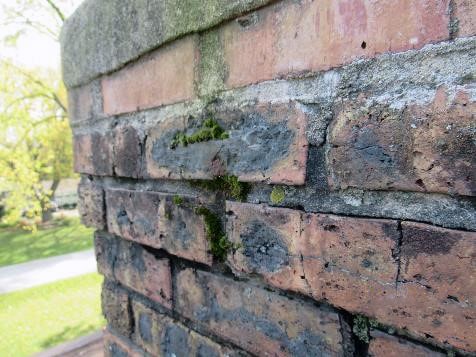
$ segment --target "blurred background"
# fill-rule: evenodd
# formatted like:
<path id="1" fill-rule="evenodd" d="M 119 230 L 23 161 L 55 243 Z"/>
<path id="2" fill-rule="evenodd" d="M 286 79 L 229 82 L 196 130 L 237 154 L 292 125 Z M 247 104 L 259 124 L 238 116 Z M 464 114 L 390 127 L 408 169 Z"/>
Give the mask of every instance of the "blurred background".
<path id="1" fill-rule="evenodd" d="M 67 97 L 61 78 L 59 35 L 63 22 L 81 2 L 81 0 L 0 0 L 0 337 L 0 356 L 28 356 L 98 330 L 104 325 L 100 310 L 100 293 L 101 277 L 95 273 L 92 230 L 82 227 L 76 210 L 78 177 L 72 170 L 72 137 L 69 125 Z"/>

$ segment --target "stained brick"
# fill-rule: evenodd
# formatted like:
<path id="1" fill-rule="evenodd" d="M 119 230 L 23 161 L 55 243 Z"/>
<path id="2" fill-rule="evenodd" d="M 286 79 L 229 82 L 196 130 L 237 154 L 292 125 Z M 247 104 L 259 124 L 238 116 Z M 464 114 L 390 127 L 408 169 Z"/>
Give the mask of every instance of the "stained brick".
<path id="1" fill-rule="evenodd" d="M 79 173 L 103 176 L 112 176 L 113 172 L 113 153 L 112 138 L 111 134 L 101 134 L 97 132 L 93 132 L 88 134 L 81 134 L 73 136 L 74 156 L 74 170 Z"/>
<path id="2" fill-rule="evenodd" d="M 444 354 L 431 350 L 423 346 L 415 344 L 393 336 L 377 331 L 371 331 L 371 338 L 368 353 L 370 357 L 399 357 L 403 356 L 426 357 L 441 357 L 445 356 Z"/>
<path id="3" fill-rule="evenodd" d="M 157 356 L 236 356 L 239 354 L 226 347 L 220 345 L 208 338 L 203 336 L 188 328 L 179 322 L 165 315 L 161 314 L 137 301 L 133 301 L 132 307 L 135 324 L 133 340 L 146 351 L 152 355 Z"/>
<path id="4" fill-rule="evenodd" d="M 195 67 L 198 53 L 196 36 L 192 35 L 161 48 L 137 62 L 124 68 L 102 80 L 102 89 L 104 104 L 104 114 L 113 115 L 145 109 L 178 102 L 194 98 L 194 83 Z"/>
<path id="5" fill-rule="evenodd" d="M 458 30 L 457 34 L 462 37 L 476 35 L 476 3 L 472 0 L 453 0 L 454 11 L 454 15 L 456 19 L 457 23 Z"/>
<path id="6" fill-rule="evenodd" d="M 114 140 L 113 145 L 113 156 L 114 172 L 116 176 L 132 178 L 138 178 L 141 176 L 142 162 L 142 152 L 143 142 L 138 131 L 134 127 L 128 126 L 123 126 L 121 127 L 117 127 L 113 132 Z"/>
<path id="7" fill-rule="evenodd" d="M 401 271 L 400 280 L 407 282 L 414 282 L 423 286 L 432 294 L 447 303 L 458 302 L 465 305 L 476 306 L 476 277 L 470 268 L 476 258 L 476 232 L 465 232 L 441 228 L 419 223 L 409 222 L 402 222 L 403 236 L 401 251 Z"/>
<path id="8" fill-rule="evenodd" d="M 129 297 L 124 291 L 114 288 L 114 286 L 105 282 L 103 286 L 101 298 L 102 308 L 103 313 L 109 325 L 125 337 L 129 337 L 132 331 L 132 319 L 133 317 L 130 312 L 129 305 Z"/>
<path id="9" fill-rule="evenodd" d="M 173 195 L 150 192 L 145 192 L 116 189 L 107 189 L 106 194 L 107 220 L 109 232 L 130 240 L 156 248 L 164 249 L 170 253 L 188 259 L 208 264 L 212 263 L 212 257 L 209 253 L 209 249 L 203 217 L 195 213 L 195 208 L 202 204 L 201 200 L 186 196 L 182 196 L 182 204 L 175 204 Z"/>
<path id="10" fill-rule="evenodd" d="M 422 337 L 431 337 L 442 343 L 449 343 L 459 348 L 470 351 L 476 347 L 476 340 L 471 333 L 476 314 L 472 297 L 476 291 L 471 269 L 467 267 L 473 256 L 475 233 L 463 232 L 437 228 L 424 224 L 402 223 L 403 239 L 399 248 L 399 232 L 397 222 L 388 220 L 364 219 L 318 214 L 308 214 L 294 210 L 231 202 L 227 202 L 227 232 L 231 241 L 242 246 L 228 256 L 228 263 L 237 274 L 259 274 L 270 284 L 280 288 L 301 292 L 319 301 L 326 301 L 333 305 L 355 313 L 362 313 L 375 318 L 384 323 L 408 330 Z M 398 275 L 400 254 L 400 277 Z"/>
<path id="11" fill-rule="evenodd" d="M 460 88 L 453 98 L 449 96 L 445 87 L 440 87 L 436 93 L 432 103 L 428 105 L 416 104 L 403 109 L 397 109 L 384 105 L 370 106 L 364 102 L 359 101 L 347 102 L 339 111 L 332 125 L 329 138 L 331 145 L 328 160 L 330 171 L 330 185 L 336 189 L 354 187 L 376 190 L 398 190 L 434 192 L 467 195 L 476 195 L 476 180 L 474 168 L 476 164 L 476 151 L 474 125 L 474 116 L 476 105 L 467 88 Z"/>
<path id="12" fill-rule="evenodd" d="M 387 51 L 395 52 L 421 47 L 428 43 L 447 39 L 449 35 L 448 26 L 449 21 L 448 0 L 435 2 L 428 0 L 383 0 L 379 1 L 363 0 L 317 1 L 308 0 L 299 2 L 286 1 L 252 14 L 229 24 L 223 30 L 223 45 L 228 72 L 227 87 L 235 87 L 270 79 L 292 73 L 326 70 L 363 57 L 371 57 Z"/>
<path id="13" fill-rule="evenodd" d="M 139 245 L 108 235 L 101 233 L 97 233 L 95 240 L 96 256 L 100 273 L 104 274 L 107 278 L 116 280 L 122 284 L 142 294 L 166 307 L 171 308 L 172 304 L 172 294 L 171 271 L 169 260 L 165 258 L 157 258 Z"/>
<path id="14" fill-rule="evenodd" d="M 308 145 L 305 134 L 307 123 L 307 116 L 295 102 L 281 104 L 268 104 L 262 103 L 252 107 L 245 107 L 238 110 L 217 109 L 214 113 L 214 117 L 229 134 L 229 138 L 191 144 L 184 146 L 171 147 L 174 137 L 177 133 L 186 131 L 189 136 L 199 130 L 204 120 L 171 118 L 161 123 L 148 133 L 146 152 L 147 174 L 151 178 L 188 179 L 211 179 L 216 176 L 225 174 L 237 176 L 239 180 L 253 182 L 261 181 L 299 185 L 305 182 L 307 151 Z"/>
<path id="15" fill-rule="evenodd" d="M 104 357 L 145 357 L 144 351 L 139 350 L 136 346 L 134 346 L 128 341 L 126 341 L 122 338 L 118 337 L 107 329 L 106 329 L 103 336 L 104 348 Z"/>
<path id="16" fill-rule="evenodd" d="M 177 277 L 176 309 L 181 314 L 223 338 L 228 340 L 250 352 L 264 356 L 319 355 L 337 355 L 342 353 L 342 345 L 339 321 L 337 314 L 324 310 L 319 309 L 312 305 L 295 300 L 291 300 L 268 291 L 204 272 L 187 269 L 180 272 Z"/>
<path id="17" fill-rule="evenodd" d="M 88 227 L 93 227 L 101 230 L 105 228 L 106 225 L 105 220 L 104 192 L 102 187 L 94 183 L 87 180 L 82 180 L 78 187 L 78 211 L 81 218 L 81 222 Z"/>

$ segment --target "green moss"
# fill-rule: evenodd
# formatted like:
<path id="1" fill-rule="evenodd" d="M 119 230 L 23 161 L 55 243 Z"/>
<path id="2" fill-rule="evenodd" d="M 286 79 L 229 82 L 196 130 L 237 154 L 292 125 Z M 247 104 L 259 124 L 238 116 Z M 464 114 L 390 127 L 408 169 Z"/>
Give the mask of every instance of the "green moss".
<path id="1" fill-rule="evenodd" d="M 227 198 L 232 198 L 241 201 L 245 201 L 249 192 L 251 188 L 249 184 L 247 183 L 240 182 L 236 176 L 219 176 L 212 180 L 208 180 L 198 181 L 199 180 L 191 181 L 193 185 L 213 191 L 219 191 L 224 193 Z"/>
<path id="2" fill-rule="evenodd" d="M 204 217 L 205 224 L 206 228 L 207 238 L 210 244 L 210 249 L 213 256 L 220 261 L 224 261 L 230 249 L 234 249 L 235 247 L 227 238 L 223 230 L 222 225 L 220 218 L 206 207 L 200 206 L 195 209 L 196 213 Z"/>
<path id="3" fill-rule="evenodd" d="M 270 199 L 273 204 L 278 204 L 285 200 L 285 192 L 283 188 L 278 186 L 275 186 L 272 191 L 270 195 Z"/>
<path id="4" fill-rule="evenodd" d="M 178 206 L 182 205 L 184 201 L 183 197 L 179 196 L 180 195 L 175 195 L 172 200 L 173 200 L 173 203 Z"/>
<path id="5" fill-rule="evenodd" d="M 363 342 L 368 343 L 369 343 L 369 321 L 366 317 L 361 315 L 358 315 L 354 317 L 353 322 L 353 332 L 357 338 Z"/>
<path id="6" fill-rule="evenodd" d="M 209 118 L 203 122 L 202 127 L 192 134 L 188 135 L 183 132 L 177 132 L 173 138 L 170 147 L 174 149 L 179 146 L 185 146 L 196 143 L 200 142 L 204 142 L 212 140 L 223 140 L 229 137 L 228 133 L 213 119 Z"/>

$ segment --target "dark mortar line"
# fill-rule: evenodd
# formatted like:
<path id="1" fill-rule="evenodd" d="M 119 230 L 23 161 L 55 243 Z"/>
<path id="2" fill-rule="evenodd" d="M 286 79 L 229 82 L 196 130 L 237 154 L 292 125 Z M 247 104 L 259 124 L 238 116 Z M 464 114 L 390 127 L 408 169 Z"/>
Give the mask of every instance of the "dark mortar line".
<path id="1" fill-rule="evenodd" d="M 131 339 L 132 341 L 132 338 L 136 331 L 135 330 L 135 325 L 136 323 L 131 299 L 129 295 L 127 295 L 127 310 L 130 317 L 129 323 L 129 327 L 128 329 L 130 333 Z"/>
<path id="2" fill-rule="evenodd" d="M 459 30 L 459 21 L 455 15 L 456 6 L 455 1 L 456 0 L 450 0 L 448 6 L 449 23 L 448 24 L 449 40 L 453 40 L 457 37 Z"/>
<path id="3" fill-rule="evenodd" d="M 352 317 L 350 313 L 343 312 L 339 315 L 340 333 L 341 331 L 342 343 L 344 352 L 343 357 L 361 357 L 357 352 L 357 348 L 354 336 L 352 330 Z"/>

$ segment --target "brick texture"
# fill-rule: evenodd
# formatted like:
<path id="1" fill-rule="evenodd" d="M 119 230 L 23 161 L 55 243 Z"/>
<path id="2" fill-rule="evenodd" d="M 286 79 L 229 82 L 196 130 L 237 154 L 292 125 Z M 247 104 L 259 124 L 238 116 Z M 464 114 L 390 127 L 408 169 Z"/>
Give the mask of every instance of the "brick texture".
<path id="1" fill-rule="evenodd" d="M 381 0 L 377 1 L 363 0 L 335 0 L 317 1 L 307 0 L 299 2 L 285 1 L 236 21 L 225 27 L 222 34 L 225 60 L 228 70 L 227 87 L 236 87 L 284 76 L 290 74 L 324 70 L 347 63 L 358 58 L 375 56 L 377 54 L 389 51 L 393 52 L 419 48 L 428 43 L 440 41 L 449 38 L 448 25 L 449 21 L 448 10 L 449 0 L 435 2 L 427 0 Z"/>
<path id="2" fill-rule="evenodd" d="M 145 357 L 144 351 L 139 350 L 136 346 L 134 346 L 128 341 L 123 338 L 118 337 L 107 329 L 105 330 L 103 339 L 104 343 L 104 356 L 107 357 Z"/>
<path id="3" fill-rule="evenodd" d="M 99 229 L 104 229 L 106 225 L 105 218 L 104 191 L 102 187 L 86 180 L 82 180 L 78 187 L 78 210 L 82 223 L 87 226 Z"/>
<path id="4" fill-rule="evenodd" d="M 413 105 L 403 109 L 393 109 L 388 106 L 368 106 L 364 101 L 349 101 L 341 107 L 331 128 L 330 139 L 332 146 L 329 153 L 328 164 L 331 170 L 330 183 L 335 188 L 357 187 L 378 190 L 402 190 L 446 193 L 475 196 L 476 190 L 476 179 L 474 170 L 476 154 L 474 127 L 474 115 L 476 104 L 468 90 L 463 88 L 456 93 L 453 98 L 449 98 L 445 87 L 441 87 L 436 91 L 433 101 L 428 105 Z"/>
<path id="5" fill-rule="evenodd" d="M 473 255 L 476 234 L 437 228 L 422 224 L 402 223 L 402 243 L 399 247 L 399 229 L 396 221 L 363 219 L 316 214 L 307 214 L 294 210 L 227 202 L 228 221 L 227 231 L 232 242 L 241 246 L 228 258 L 228 263 L 237 274 L 259 274 L 269 283 L 279 288 L 302 292 L 319 301 L 326 301 L 347 310 L 372 316 L 385 323 L 410 330 L 421 336 L 428 335 L 442 342 L 448 342 L 460 348 L 470 350 L 475 347 L 476 341 L 471 333 L 475 314 L 472 299 L 469 294 L 475 290 L 472 273 L 463 267 Z"/>
<path id="6" fill-rule="evenodd" d="M 370 341 L 368 354 L 372 357 L 397 357 L 404 356 L 427 357 L 442 357 L 446 355 L 440 353 L 393 336 L 376 331 L 372 331 L 371 334 L 372 339 Z"/>
<path id="7" fill-rule="evenodd" d="M 476 35 L 476 6 L 473 0 L 454 0 L 454 13 L 457 23 L 458 30 L 457 32 L 458 36 L 469 36 Z"/>
<path id="8" fill-rule="evenodd" d="M 112 138 L 112 134 L 107 134 L 103 135 L 98 132 L 91 132 L 93 133 L 75 135 L 73 138 L 74 160 L 74 171 L 79 173 L 96 175 L 99 176 L 113 176 L 113 154 L 111 142 Z"/>
<path id="9" fill-rule="evenodd" d="M 124 238 L 159 249 L 164 249 L 173 254 L 206 264 L 211 264 L 212 258 L 208 251 L 209 249 L 203 217 L 195 212 L 195 208 L 201 206 L 202 201 L 191 197 L 181 196 L 182 204 L 174 204 L 174 196 L 166 194 L 115 189 L 107 189 L 106 194 L 106 199 L 108 231 Z"/>
<path id="10" fill-rule="evenodd" d="M 153 301 L 157 302 L 166 307 L 171 308 L 172 304 L 172 293 L 171 270 L 169 260 L 165 258 L 157 258 L 142 247 L 136 244 L 128 242 L 119 238 L 101 233 L 97 233 L 95 239 L 95 248 L 99 272 L 108 278 L 116 280 L 125 286 L 130 288 L 146 296 Z"/>
<path id="11" fill-rule="evenodd" d="M 190 36 L 159 49 L 145 58 L 107 77 L 102 80 L 102 90 L 104 101 L 104 114 L 113 115 L 135 111 L 183 101 L 194 97 L 194 83 L 195 69 L 198 53 L 196 36 Z"/>
<path id="12" fill-rule="evenodd" d="M 295 185 L 303 184 L 305 179 L 308 142 L 305 135 L 307 124 L 307 116 L 296 103 L 274 104 L 263 103 L 250 107 L 246 107 L 235 110 L 218 109 L 214 117 L 228 134 L 228 139 L 207 141 L 171 148 L 174 136 L 179 132 L 186 132 L 189 136 L 200 130 L 203 120 L 193 121 L 186 118 L 170 118 L 152 129 L 148 134 L 145 157 L 148 176 L 152 178 L 193 179 L 210 179 L 220 175 L 233 175 L 238 177 L 240 181 L 257 182 L 262 181 Z"/>
<path id="13" fill-rule="evenodd" d="M 177 294 L 176 308 L 180 313 L 223 338 L 229 340 L 247 351 L 264 356 L 285 355 L 339 355 L 342 351 L 342 340 L 338 316 L 334 313 L 318 309 L 311 305 L 288 299 L 258 288 L 241 284 L 225 278 L 221 278 L 205 272 L 194 272 L 190 268 L 179 273 L 177 277 Z"/>

